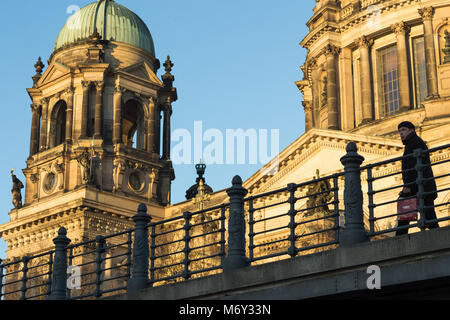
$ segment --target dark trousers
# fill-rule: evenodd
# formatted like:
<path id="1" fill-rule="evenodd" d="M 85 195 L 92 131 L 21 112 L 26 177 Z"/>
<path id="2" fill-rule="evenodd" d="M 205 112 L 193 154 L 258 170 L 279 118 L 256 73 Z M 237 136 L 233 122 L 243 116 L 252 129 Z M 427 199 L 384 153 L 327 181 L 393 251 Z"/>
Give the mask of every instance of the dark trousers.
<path id="1" fill-rule="evenodd" d="M 426 220 L 432 220 L 437 218 L 436 213 L 434 207 L 434 198 L 432 197 L 426 197 L 424 200 L 424 205 L 425 207 L 430 206 L 432 208 L 426 208 L 424 209 L 424 213 L 426 218 Z M 430 229 L 439 228 L 439 226 L 438 222 L 434 222 L 430 223 L 426 222 L 425 227 L 426 228 Z M 397 230 L 396 232 L 396 236 L 400 235 L 407 234 L 409 229 L 407 228 L 403 228 L 405 229 Z M 409 225 L 410 221 L 398 221 L 398 227 Z"/>

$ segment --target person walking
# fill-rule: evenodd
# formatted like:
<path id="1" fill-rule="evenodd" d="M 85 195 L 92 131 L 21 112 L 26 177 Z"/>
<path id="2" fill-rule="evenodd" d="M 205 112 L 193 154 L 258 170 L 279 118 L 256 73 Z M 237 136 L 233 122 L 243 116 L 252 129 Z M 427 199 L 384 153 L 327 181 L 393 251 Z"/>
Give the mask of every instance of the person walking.
<path id="1" fill-rule="evenodd" d="M 414 125 L 408 121 L 403 121 L 398 126 L 398 131 L 402 142 L 405 146 L 402 162 L 402 178 L 404 186 L 402 190 L 399 194 L 400 197 L 408 197 L 415 196 L 418 191 L 418 186 L 416 182 L 417 178 L 417 170 L 408 170 L 411 169 L 415 169 L 416 163 L 417 162 L 416 157 L 412 156 L 414 150 L 419 149 L 428 150 L 428 148 L 424 141 L 416 134 Z M 439 228 L 439 224 L 436 222 L 427 222 L 430 220 L 436 219 L 436 215 L 434 207 L 434 201 L 437 197 L 437 189 L 432 169 L 429 153 L 422 153 L 422 164 L 425 166 L 422 168 L 423 178 L 423 187 L 425 193 L 424 200 L 424 209 L 423 211 L 427 221 L 426 222 L 425 227 L 430 229 Z M 408 220 L 398 220 L 398 227 L 410 224 Z M 408 229 L 406 228 L 401 230 L 396 230 L 396 235 L 408 234 Z M 407 155 L 412 155 L 408 157 Z"/>

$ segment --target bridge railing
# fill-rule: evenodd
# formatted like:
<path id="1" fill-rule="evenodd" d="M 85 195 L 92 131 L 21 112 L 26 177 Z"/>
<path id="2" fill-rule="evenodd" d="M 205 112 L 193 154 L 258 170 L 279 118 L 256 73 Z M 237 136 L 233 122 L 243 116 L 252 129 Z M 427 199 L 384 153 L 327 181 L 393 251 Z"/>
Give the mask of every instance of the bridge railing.
<path id="1" fill-rule="evenodd" d="M 446 145 L 426 151 L 418 151 L 407 157 L 415 157 L 417 163 L 414 169 L 417 173 L 419 222 L 398 228 L 396 224 L 398 193 L 401 188 L 412 185 L 400 183 L 402 171 L 399 165 L 403 157 L 395 158 L 361 167 L 364 158 L 357 153 L 356 143 L 349 143 L 344 156 L 340 158 L 344 171 L 297 184 L 290 183 L 285 187 L 272 191 L 248 196 L 239 176 L 234 177 L 232 185 L 227 191 L 229 202 L 195 212 L 186 212 L 179 216 L 162 221 L 152 222 L 146 206 L 142 203 L 133 219 L 136 226 L 132 229 L 71 245 L 65 228 L 60 228 L 54 241 L 55 250 L 3 264 L 0 260 L 0 299 L 93 299 L 123 293 L 133 293 L 140 289 L 200 277 L 275 260 L 292 258 L 296 256 L 377 239 L 381 236 L 402 229 L 418 227 L 423 231 L 429 222 L 424 214 L 428 208 L 423 199 L 431 193 L 425 190 L 423 170 L 428 166 L 433 166 L 436 181 L 450 176 L 445 155 L 450 145 Z M 433 208 L 449 208 L 449 202 L 441 197 Z M 437 191 L 438 195 L 450 189 L 445 183 L 437 183 L 443 187 Z M 422 163 L 425 152 L 431 155 L 431 164 Z M 450 219 L 448 215 L 435 220 L 439 222 Z M 393 224 L 381 223 L 389 219 L 395 219 Z"/>
<path id="2" fill-rule="evenodd" d="M 450 144 L 426 150 L 415 150 L 415 152 L 404 157 L 399 157 L 361 167 L 361 174 L 366 182 L 367 192 L 365 207 L 369 214 L 369 228 L 367 232 L 369 237 L 395 233 L 397 234 L 408 233 L 409 228 L 413 231 L 424 230 L 431 225 L 449 220 L 448 212 L 449 204 L 449 199 L 444 198 L 444 192 L 449 191 L 449 184 L 444 179 L 450 175 L 449 165 L 450 159 L 446 158 L 445 152 L 449 150 Z M 404 187 L 417 189 L 416 193 L 402 197 L 402 200 L 417 199 L 417 207 L 407 211 L 397 212 L 397 205 L 400 199 L 399 193 Z M 417 213 L 417 220 L 413 220 L 398 226 L 398 219 L 404 214 Z M 408 183 L 403 183 L 402 174 L 413 173 L 417 175 L 416 181 Z M 406 159 L 411 161 L 416 166 L 402 171 L 401 163 Z M 430 219 L 426 213 L 434 210 L 437 218 L 441 210 L 441 218 Z M 428 168 L 432 168 L 433 176 L 424 177 L 424 171 Z M 429 190 L 430 180 L 434 180 L 437 187 L 436 190 Z M 427 162 L 428 157 L 431 161 Z"/>

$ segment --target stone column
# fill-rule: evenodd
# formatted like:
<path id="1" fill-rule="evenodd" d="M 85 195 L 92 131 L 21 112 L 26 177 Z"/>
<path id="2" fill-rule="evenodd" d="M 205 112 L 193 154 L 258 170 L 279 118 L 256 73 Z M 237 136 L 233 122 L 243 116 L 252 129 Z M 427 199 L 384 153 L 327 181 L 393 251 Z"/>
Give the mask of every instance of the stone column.
<path id="1" fill-rule="evenodd" d="M 162 120 L 161 113 L 161 106 L 159 105 L 155 105 L 155 111 L 154 115 L 155 119 L 155 138 L 154 136 L 155 145 L 154 150 L 155 148 L 155 153 L 159 154 L 160 156 L 161 152 L 161 145 L 160 147 L 161 141 L 161 118 Z"/>
<path id="2" fill-rule="evenodd" d="M 407 42 L 406 35 L 410 28 L 403 22 L 399 22 L 391 26 L 391 30 L 396 34 L 397 42 L 397 50 L 398 72 L 399 94 L 399 100 L 400 112 L 405 111 L 411 108 L 410 94 L 408 65 L 407 48 Z"/>
<path id="3" fill-rule="evenodd" d="M 314 59 L 311 59 L 309 63 L 309 67 L 311 71 L 312 83 L 312 93 L 313 97 L 312 104 L 312 127 L 317 128 L 320 126 L 320 119 L 319 115 L 320 103 L 320 76 L 319 69 L 317 63 L 317 59 L 313 58 Z"/>
<path id="4" fill-rule="evenodd" d="M 333 45 L 329 44 L 323 49 L 323 54 L 327 55 L 326 56 L 327 62 L 327 94 L 328 116 L 328 129 L 333 129 L 337 130 L 340 128 L 339 124 L 339 120 L 337 98 L 337 88 L 336 65 L 336 60 L 339 53 L 340 49 Z"/>
<path id="5" fill-rule="evenodd" d="M 147 143 L 147 147 L 146 150 L 151 153 L 155 153 L 155 115 L 156 109 L 155 100 L 152 96 L 149 99 L 149 117 L 147 121 L 148 131 Z"/>
<path id="6" fill-rule="evenodd" d="M 373 39 L 369 39 L 365 36 L 363 36 L 357 40 L 357 45 L 359 46 L 360 56 L 360 78 L 361 84 L 362 106 L 362 124 L 366 123 L 373 120 L 372 101 L 372 87 L 370 61 L 370 54 L 369 52 L 370 48 L 373 44 Z"/>
<path id="7" fill-rule="evenodd" d="M 48 119 L 48 109 L 49 99 L 45 98 L 41 100 L 42 112 L 41 122 L 40 143 L 40 151 L 43 151 L 47 149 L 47 139 Z"/>
<path id="8" fill-rule="evenodd" d="M 117 85 L 116 84 L 114 96 L 113 118 L 113 144 L 117 144 L 122 142 L 121 139 L 121 119 L 122 97 L 123 92 L 124 94 L 125 89 Z"/>
<path id="9" fill-rule="evenodd" d="M 303 101 L 302 104 L 304 108 L 305 116 L 305 129 L 306 131 L 310 130 L 313 126 L 313 117 L 312 102 L 310 101 Z"/>
<path id="10" fill-rule="evenodd" d="M 167 99 L 164 105 L 163 106 L 164 119 L 163 136 L 163 159 L 170 159 L 170 141 L 171 121 L 172 109 L 170 99 L 169 97 L 165 98 Z"/>
<path id="11" fill-rule="evenodd" d="M 87 138 L 87 129 L 89 112 L 89 91 L 90 85 L 91 83 L 87 81 L 82 81 L 83 91 L 82 114 L 81 112 L 81 129 L 80 138 Z"/>
<path id="12" fill-rule="evenodd" d="M 72 141 L 73 120 L 73 105 L 74 89 L 75 88 L 71 87 L 66 90 L 66 100 L 65 98 L 66 104 L 66 127 L 65 138 L 66 142 L 71 143 Z"/>
<path id="13" fill-rule="evenodd" d="M 425 54 L 428 95 L 427 99 L 439 98 L 438 97 L 437 70 L 436 61 L 435 46 L 433 32 L 433 27 L 432 20 L 434 13 L 434 7 L 426 7 L 418 10 L 422 18 L 424 30 Z"/>
<path id="14" fill-rule="evenodd" d="M 103 82 L 97 82 L 95 83 L 96 89 L 96 99 L 95 110 L 94 131 L 94 135 L 95 139 L 101 139 L 102 119 L 102 109 L 103 93 L 103 89 L 104 85 Z"/>
<path id="15" fill-rule="evenodd" d="M 30 157 L 39 152 L 39 132 L 40 110 L 40 105 L 35 104 L 31 104 L 32 114 L 31 134 L 30 137 Z"/>

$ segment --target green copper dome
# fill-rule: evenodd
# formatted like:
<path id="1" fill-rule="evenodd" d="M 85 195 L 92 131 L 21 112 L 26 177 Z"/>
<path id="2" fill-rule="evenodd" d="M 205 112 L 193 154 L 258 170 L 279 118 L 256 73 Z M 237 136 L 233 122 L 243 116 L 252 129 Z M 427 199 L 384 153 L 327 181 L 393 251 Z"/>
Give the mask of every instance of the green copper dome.
<path id="1" fill-rule="evenodd" d="M 101 35 L 103 40 L 108 40 L 126 43 L 142 49 L 155 56 L 155 52 L 153 40 L 149 30 L 145 24 L 135 13 L 123 6 L 111 0 L 100 0 L 84 7 L 70 17 L 59 34 L 56 41 L 54 51 L 62 47 L 75 44 L 79 41 L 87 39 L 94 33 L 95 28 L 97 28 L 97 32 Z"/>

